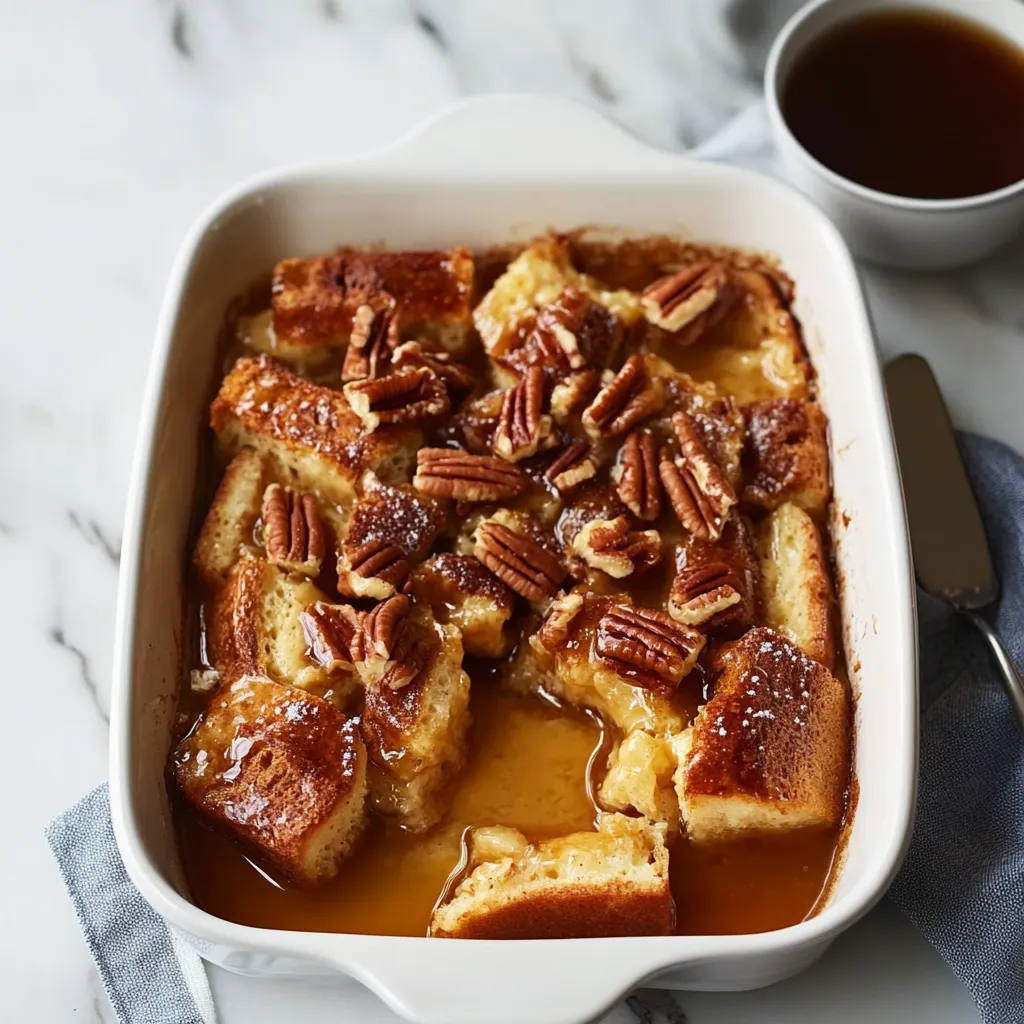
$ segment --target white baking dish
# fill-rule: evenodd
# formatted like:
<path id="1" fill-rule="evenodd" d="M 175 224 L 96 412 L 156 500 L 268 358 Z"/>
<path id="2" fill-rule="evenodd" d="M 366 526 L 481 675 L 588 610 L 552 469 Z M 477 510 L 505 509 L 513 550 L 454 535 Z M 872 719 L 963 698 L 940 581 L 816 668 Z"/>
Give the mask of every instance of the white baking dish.
<path id="1" fill-rule="evenodd" d="M 803 969 L 883 894 L 908 841 L 914 798 L 916 754 L 916 640 L 912 581 L 902 500 L 888 418 L 867 313 L 852 261 L 836 230 L 806 199 L 774 180 L 738 169 L 691 161 L 647 148 L 588 110 L 567 103 L 528 97 L 497 97 L 460 104 L 385 151 L 338 163 L 274 172 L 237 188 L 200 219 L 186 239 L 173 271 L 160 317 L 129 498 L 122 559 L 111 724 L 111 799 L 115 830 L 126 868 L 149 903 L 203 956 L 230 969 L 257 974 L 341 973 L 368 985 L 402 1016 L 426 1024 L 575 1024 L 591 1020 L 638 983 L 682 989 L 742 989 L 766 985 Z M 757 935 L 502 942 L 437 940 L 265 930 L 229 923 L 190 904 L 177 856 L 163 774 L 179 677 L 183 583 L 200 433 L 218 369 L 215 341 L 228 301 L 283 256 L 320 253 L 342 243 L 411 247 L 482 246 L 548 229 L 611 224 L 632 235 L 660 232 L 776 252 L 797 283 L 797 305 L 831 425 L 837 518 L 836 547 L 845 645 L 857 702 L 857 770 L 859 802 L 841 876 L 828 905 L 814 918 L 787 929 Z"/>

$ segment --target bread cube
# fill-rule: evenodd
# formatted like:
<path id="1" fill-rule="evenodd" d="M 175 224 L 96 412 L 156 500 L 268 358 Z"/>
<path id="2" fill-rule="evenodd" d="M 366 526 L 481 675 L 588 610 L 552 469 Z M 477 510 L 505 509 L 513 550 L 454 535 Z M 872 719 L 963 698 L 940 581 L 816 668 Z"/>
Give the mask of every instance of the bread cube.
<path id="1" fill-rule="evenodd" d="M 197 725 L 173 752 L 170 773 L 185 799 L 217 829 L 229 835 L 276 876 L 301 885 L 319 885 L 334 876 L 360 834 L 365 820 L 367 755 L 357 725 L 325 700 L 259 677 L 243 676 L 222 689 L 214 698 Z"/>
<path id="2" fill-rule="evenodd" d="M 315 384 L 291 372 L 275 359 L 265 356 L 239 359 L 225 378 L 211 408 L 211 422 L 222 448 L 231 454 L 249 446 L 263 456 L 280 482 L 295 480 L 302 489 L 313 491 L 327 501 L 345 505 L 353 499 L 358 481 L 370 469 L 386 484 L 409 479 L 423 433 L 416 426 L 384 425 L 367 434 L 342 392 Z"/>
<path id="3" fill-rule="evenodd" d="M 371 758 L 370 789 L 373 805 L 380 814 L 396 818 L 408 831 L 423 831 L 435 823 L 445 810 L 441 796 L 445 784 L 463 766 L 469 722 L 470 678 L 462 668 L 463 646 L 457 627 L 437 623 L 426 608 L 416 606 L 409 624 L 420 652 L 420 668 L 413 681 L 394 690 L 387 686 L 366 686 L 363 732 Z"/>
<path id="4" fill-rule="evenodd" d="M 205 622 L 208 660 L 224 679 L 243 674 L 265 675 L 277 682 L 322 693 L 332 689 L 334 699 L 343 702 L 357 687 L 354 675 L 349 671 L 320 664 L 306 654 L 310 644 L 303 627 L 301 614 L 317 603 L 326 601 L 326 595 L 311 581 L 288 573 L 257 555 L 247 554 L 238 561 L 229 574 L 225 585 L 206 606 Z"/>
<path id="5" fill-rule="evenodd" d="M 832 587 L 823 543 L 817 527 L 808 514 L 794 504 L 783 504 L 757 526 L 757 539 L 762 617 L 765 623 L 795 644 L 808 656 L 832 672 L 835 660 L 835 642 L 833 624 Z"/>
<path id="6" fill-rule="evenodd" d="M 435 617 L 458 627 L 466 654 L 489 658 L 501 658 L 508 652 L 514 637 L 504 628 L 513 614 L 515 596 L 511 589 L 483 566 L 481 562 L 471 555 L 444 552 L 436 554 L 414 569 L 410 578 L 410 587 L 417 600 L 432 607 Z"/>
<path id="7" fill-rule="evenodd" d="M 244 321 L 239 332 L 257 349 L 287 360 L 309 360 L 348 343 L 357 311 L 364 306 L 377 312 L 394 307 L 400 338 L 413 337 L 451 351 L 463 351 L 468 339 L 474 267 L 471 251 L 462 247 L 446 251 L 402 252 L 347 252 L 321 257 L 283 260 L 276 266 L 273 280 L 271 317 Z"/>
<path id="8" fill-rule="evenodd" d="M 847 695 L 842 683 L 777 632 L 757 626 L 740 639 L 723 646 L 711 665 L 714 676 L 713 696 L 700 711 L 692 727 L 671 741 L 679 764 L 674 779 L 685 825 L 690 839 L 700 843 L 724 841 L 748 834 L 803 828 L 835 828 L 841 821 L 849 755 L 849 716 Z"/>
<path id="9" fill-rule="evenodd" d="M 451 897 L 435 909 L 431 922 L 431 936 L 442 938 L 526 939 L 531 938 L 575 938 L 670 934 L 675 924 L 675 908 L 669 884 L 664 825 L 618 814 L 601 814 L 596 832 L 583 832 L 531 844 L 513 829 L 502 829 L 499 843 L 485 829 L 480 839 L 470 838 L 470 874 L 456 887 Z"/>
<path id="10" fill-rule="evenodd" d="M 826 417 L 817 403 L 795 399 L 781 399 L 751 403 L 747 408 L 748 481 L 742 495 L 745 503 L 770 510 L 786 502 L 792 503 L 816 516 L 823 514 L 831 496 Z"/>
<path id="11" fill-rule="evenodd" d="M 677 766 L 669 740 L 640 731 L 633 731 L 626 736 L 611 755 L 607 772 L 600 786 L 599 795 L 601 806 L 617 811 L 634 810 L 653 821 L 667 823 L 670 832 L 678 832 L 680 815 L 678 799 L 673 786 L 673 774 Z"/>
<path id="12" fill-rule="evenodd" d="M 222 583 L 241 555 L 244 546 L 252 543 L 255 523 L 259 517 L 264 490 L 265 473 L 262 460 L 253 448 L 243 448 L 232 460 L 225 471 L 206 516 L 197 541 L 193 561 L 200 579 L 208 586 L 215 587 Z"/>

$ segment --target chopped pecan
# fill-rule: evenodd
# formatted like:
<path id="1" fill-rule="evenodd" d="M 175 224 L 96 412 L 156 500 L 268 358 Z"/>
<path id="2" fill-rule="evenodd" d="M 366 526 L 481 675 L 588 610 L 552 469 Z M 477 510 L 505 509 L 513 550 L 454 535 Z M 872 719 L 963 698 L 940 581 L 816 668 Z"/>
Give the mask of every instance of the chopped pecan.
<path id="1" fill-rule="evenodd" d="M 717 616 L 720 623 L 725 620 L 720 615 L 742 602 L 742 585 L 736 573 L 725 563 L 712 562 L 685 569 L 678 574 L 672 585 L 668 605 L 668 612 L 673 618 L 687 626 L 695 627 L 708 622 Z"/>
<path id="2" fill-rule="evenodd" d="M 473 373 L 465 366 L 453 360 L 451 354 L 446 352 L 426 352 L 418 341 L 408 341 L 398 346 L 392 354 L 391 365 L 398 370 L 413 367 L 422 367 L 431 370 L 446 386 L 449 392 L 469 392 L 476 382 Z"/>
<path id="3" fill-rule="evenodd" d="M 510 462 L 516 462 L 533 455 L 543 446 L 548 448 L 554 441 L 551 432 L 551 417 L 543 413 L 545 393 L 545 379 L 543 370 L 538 366 L 531 366 L 519 382 L 505 393 L 497 427 L 492 440 L 492 445 L 496 454 Z"/>
<path id="4" fill-rule="evenodd" d="M 507 500 L 521 494 L 529 480 L 519 468 L 493 456 L 471 454 L 459 449 L 423 448 L 417 454 L 417 472 L 413 480 L 414 487 L 422 493 L 441 498 L 453 498 L 460 501 L 496 501 Z"/>
<path id="5" fill-rule="evenodd" d="M 595 652 L 599 659 L 621 675 L 634 679 L 641 685 L 650 685 L 648 676 L 654 676 L 674 688 L 693 667 L 705 643 L 704 637 L 697 631 L 676 622 L 663 612 L 617 604 L 598 621 Z"/>
<path id="6" fill-rule="evenodd" d="M 321 601 L 312 605 L 300 614 L 299 619 L 307 645 L 306 656 L 329 672 L 336 670 L 350 670 L 353 666 L 351 649 L 353 640 L 362 627 L 362 613 L 347 605 L 334 605 Z"/>
<path id="7" fill-rule="evenodd" d="M 621 461 L 618 467 L 617 492 L 624 503 L 639 519 L 654 520 L 660 515 L 662 489 L 658 472 L 657 452 L 653 435 L 645 428 L 630 432 L 622 449 Z"/>
<path id="8" fill-rule="evenodd" d="M 578 409 L 591 398 L 599 383 L 601 377 L 596 370 L 586 369 L 569 375 L 555 384 L 552 389 L 550 406 L 553 417 L 558 423 L 563 423 Z"/>
<path id="9" fill-rule="evenodd" d="M 281 567 L 313 577 L 319 574 L 326 547 L 324 530 L 315 497 L 308 493 L 296 493 L 273 482 L 265 489 L 262 505 L 263 538 L 268 559 Z"/>
<path id="10" fill-rule="evenodd" d="M 595 519 L 587 523 L 573 538 L 572 549 L 589 565 L 602 571 L 615 578 L 623 578 L 635 572 L 642 572 L 657 564 L 661 559 L 661 538 L 657 530 L 631 531 L 629 520 L 625 515 L 610 519 Z"/>
<path id="11" fill-rule="evenodd" d="M 548 652 L 553 652 L 564 646 L 567 642 L 573 621 L 584 606 L 584 595 L 573 592 L 558 597 L 552 604 L 547 617 L 536 635 L 537 640 Z"/>
<path id="12" fill-rule="evenodd" d="M 369 684 L 398 689 L 412 682 L 420 670 L 419 650 L 413 639 L 409 626 L 410 601 L 405 595 L 396 594 L 377 605 L 363 616 L 360 629 L 354 634 L 351 644 L 352 659 L 361 677 Z"/>
<path id="13" fill-rule="evenodd" d="M 373 431 L 381 424 L 409 424 L 446 414 L 451 408 L 447 390 L 442 381 L 428 368 L 420 367 L 401 370 L 382 377 L 345 383 L 343 391 L 352 409 L 361 420 L 366 431 Z"/>
<path id="14" fill-rule="evenodd" d="M 721 536 L 727 514 L 736 503 L 737 498 L 734 490 L 703 444 L 689 415 L 678 411 L 672 420 L 681 453 L 674 462 L 666 449 L 662 449 L 659 475 L 680 522 L 694 535 L 703 539 L 716 540 Z"/>
<path id="15" fill-rule="evenodd" d="M 664 403 L 664 393 L 660 381 L 651 380 L 648 376 L 643 358 L 637 354 L 629 357 L 621 369 L 601 390 L 583 413 L 582 421 L 585 429 L 592 437 L 612 436 L 624 433 L 648 416 L 660 409 Z"/>
<path id="16" fill-rule="evenodd" d="M 351 553 L 338 568 L 338 592 L 354 597 L 387 598 L 403 588 L 411 569 L 411 564 L 404 550 L 397 545 L 379 537 L 370 540 Z"/>
<path id="17" fill-rule="evenodd" d="M 376 378 L 383 373 L 398 342 L 398 323 L 393 309 L 375 310 L 371 305 L 361 305 L 356 310 L 353 317 L 351 333 L 342 368 L 341 379 L 345 382 Z"/>
<path id="18" fill-rule="evenodd" d="M 530 537 L 490 518 L 481 523 L 475 532 L 473 555 L 511 589 L 531 602 L 541 602 L 555 595 L 567 571 L 559 560 Z"/>
<path id="19" fill-rule="evenodd" d="M 685 345 L 694 342 L 729 309 L 737 294 L 727 268 L 723 263 L 701 263 L 684 268 L 676 273 L 667 275 L 650 285 L 642 294 L 641 302 L 647 320 L 666 331 L 677 332 L 687 329 L 681 340 Z"/>
<path id="20" fill-rule="evenodd" d="M 573 442 L 560 452 L 545 472 L 545 479 L 561 493 L 567 493 L 585 481 L 594 477 L 598 469 L 592 457 L 592 445 L 583 440 Z"/>

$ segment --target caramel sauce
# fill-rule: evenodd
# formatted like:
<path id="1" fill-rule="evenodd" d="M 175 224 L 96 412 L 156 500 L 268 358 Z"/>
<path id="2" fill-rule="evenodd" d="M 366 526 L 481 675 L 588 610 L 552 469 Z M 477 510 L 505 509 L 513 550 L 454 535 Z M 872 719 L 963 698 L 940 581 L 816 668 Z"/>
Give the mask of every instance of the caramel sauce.
<path id="1" fill-rule="evenodd" d="M 434 904 L 462 855 L 462 833 L 471 825 L 498 824 L 519 828 L 532 842 L 594 828 L 596 812 L 587 775 L 594 752 L 602 744 L 602 731 L 594 719 L 573 709 L 499 689 L 493 681 L 476 676 L 472 692 L 473 729 L 467 767 L 453 785 L 450 810 L 441 823 L 427 835 L 414 835 L 374 818 L 357 849 L 334 881 L 313 891 L 282 885 L 248 860 L 235 845 L 206 826 L 186 807 L 177 815 L 180 842 L 193 899 L 203 910 L 238 923 L 266 928 L 419 936 L 425 936 Z M 679 934 L 750 933 L 796 924 L 814 909 L 828 877 L 838 837 L 832 832 L 804 832 L 781 837 L 759 837 L 705 849 L 680 838 L 671 844 L 670 870 Z"/>
<path id="2" fill-rule="evenodd" d="M 542 696 L 523 696 L 501 686 L 509 664 L 467 657 L 464 666 L 471 678 L 471 733 L 466 765 L 450 785 L 446 816 L 426 834 L 411 834 L 371 813 L 367 829 L 332 883 L 307 891 L 275 879 L 224 836 L 210 829 L 184 801 L 176 801 L 176 823 L 185 872 L 194 903 L 216 916 L 247 925 L 279 929 L 425 936 L 433 908 L 462 859 L 466 829 L 483 825 L 511 826 L 534 842 L 594 828 L 598 809 L 594 798 L 615 736 L 594 716 Z M 679 836 L 670 843 L 670 873 L 679 934 L 742 934 L 793 925 L 816 911 L 828 888 L 840 832 L 807 830 L 779 836 L 758 836 L 717 846 L 698 846 Z M 657 353 L 699 381 L 713 381 L 741 402 L 787 394 L 787 379 L 774 373 L 763 339 L 778 325 L 759 321 L 757 303 L 742 303 L 698 345 Z M 616 247 L 574 245 L 574 262 L 612 287 L 643 288 L 667 266 L 719 254 L 665 239 Z M 676 568 L 686 563 L 686 545 L 668 509 L 653 526 L 662 531 L 665 548 L 663 564 L 623 588 L 619 581 L 605 581 L 609 594 L 625 589 L 640 605 L 663 606 Z M 267 307 L 265 282 L 237 303 L 224 330 L 225 368 L 246 351 L 235 334 L 232 318 Z M 707 698 L 705 674 L 699 664 L 671 697 L 672 707 L 688 722 Z M 192 594 L 189 667 L 204 666 L 201 594 Z M 507 249 L 477 258 L 478 283 L 485 288 L 515 252 Z M 734 265 L 772 272 L 786 300 L 792 286 L 768 264 L 751 254 L 732 254 Z M 336 355 L 302 371 L 311 379 L 336 385 L 340 359 Z M 193 722 L 208 699 L 190 694 L 186 681 L 180 711 Z M 198 488 L 199 509 L 204 512 L 211 490 L 207 479 Z M 649 691 L 634 687 L 640 717 Z M 483 375 L 484 356 L 470 364 Z M 519 623 L 529 634 L 536 622 Z"/>
<path id="3" fill-rule="evenodd" d="M 969 19 L 934 11 L 898 9 L 854 16 L 822 36 L 797 58 L 785 84 L 782 100 L 783 115 L 797 139 L 823 164 L 852 181 L 889 194 L 926 199 L 948 199 L 978 195 L 1010 185 L 1024 177 L 1024 51 L 1008 39 Z"/>

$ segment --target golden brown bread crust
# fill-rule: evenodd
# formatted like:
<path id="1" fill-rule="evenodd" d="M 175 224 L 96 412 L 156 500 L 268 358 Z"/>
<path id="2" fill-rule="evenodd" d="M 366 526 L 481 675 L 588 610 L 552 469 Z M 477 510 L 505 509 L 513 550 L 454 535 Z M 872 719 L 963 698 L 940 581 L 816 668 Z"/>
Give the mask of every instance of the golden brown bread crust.
<path id="1" fill-rule="evenodd" d="M 278 343 L 289 356 L 303 350 L 346 345 L 357 309 L 365 304 L 377 311 L 394 306 L 401 335 L 443 340 L 455 333 L 464 335 L 470 323 L 470 302 L 473 284 L 473 258 L 468 248 L 460 247 L 447 251 L 361 253 L 350 252 L 308 259 L 285 259 L 275 267 L 272 289 L 273 328 Z"/>
<path id="2" fill-rule="evenodd" d="M 432 936 L 438 938 L 491 939 L 589 938 L 671 934 L 674 926 L 674 908 L 667 885 L 661 890 L 640 889 L 628 883 L 621 882 L 604 885 L 577 885 L 565 890 L 544 890 L 470 919 L 456 932 L 431 929 Z"/>
<path id="3" fill-rule="evenodd" d="M 805 656 L 797 647 L 771 629 L 756 626 L 739 640 L 722 646 L 710 666 L 715 674 L 713 695 L 693 725 L 689 757 L 681 768 L 687 802 L 703 797 L 742 798 L 784 809 L 788 803 L 801 809 L 810 808 L 817 825 L 834 826 L 840 821 L 849 736 L 847 700 L 843 686 L 827 669 Z"/>
<path id="4" fill-rule="evenodd" d="M 798 399 L 778 399 L 751 403 L 747 408 L 747 484 L 743 492 L 744 502 L 770 510 L 788 501 L 816 515 L 823 513 L 830 497 L 827 420 L 818 404 Z"/>
<path id="5" fill-rule="evenodd" d="M 783 504 L 757 526 L 757 538 L 761 583 L 761 620 L 801 648 L 806 655 L 832 671 L 835 663 L 835 641 L 833 625 L 833 594 L 824 545 L 819 530 L 808 514 L 793 504 Z"/>
<path id="6" fill-rule="evenodd" d="M 253 542 L 253 529 L 259 514 L 263 494 L 264 472 L 262 461 L 254 450 L 246 448 L 237 454 L 227 467 L 209 508 L 199 535 L 192 560 L 200 578 L 209 588 L 221 584 L 240 555 L 243 545 Z"/>
<path id="7" fill-rule="evenodd" d="M 268 868 L 293 881 L 303 885 L 323 879 L 310 875 L 309 845 L 319 831 L 346 805 L 363 801 L 365 794 L 366 753 L 356 724 L 323 699 L 261 678 L 243 677 L 220 690 L 197 725 L 171 755 L 170 774 L 186 799 L 214 824 L 247 846 Z"/>
<path id="8" fill-rule="evenodd" d="M 383 484 L 370 473 L 363 481 L 363 494 L 352 508 L 344 541 L 345 552 L 350 554 L 372 541 L 396 545 L 409 558 L 418 561 L 424 557 L 433 543 L 447 526 L 447 511 L 445 502 L 419 494 L 409 487 L 393 487 Z"/>
<path id="9" fill-rule="evenodd" d="M 320 492 L 326 499 L 343 504 L 352 498 L 356 482 L 370 469 L 387 482 L 395 476 L 405 476 L 422 436 L 418 428 L 387 425 L 365 435 L 361 422 L 341 392 L 312 383 L 297 375 L 269 356 L 239 358 L 224 380 L 211 408 L 211 424 L 224 447 L 233 452 L 248 444 L 272 460 L 283 478 L 295 474 L 304 488 Z"/>

